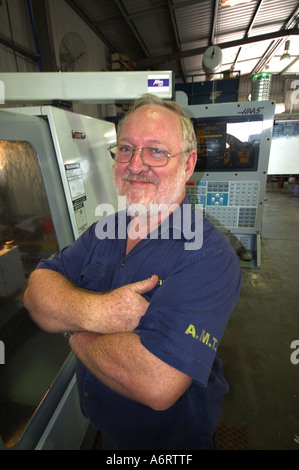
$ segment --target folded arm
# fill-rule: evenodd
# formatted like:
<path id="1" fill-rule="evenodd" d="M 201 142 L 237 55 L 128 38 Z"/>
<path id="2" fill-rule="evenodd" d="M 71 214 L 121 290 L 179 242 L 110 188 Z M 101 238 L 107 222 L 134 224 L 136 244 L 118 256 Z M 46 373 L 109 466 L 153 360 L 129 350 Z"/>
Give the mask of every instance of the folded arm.
<path id="1" fill-rule="evenodd" d="M 158 411 L 165 410 L 174 404 L 183 394 L 192 383 L 191 378 L 162 361 L 151 353 L 141 344 L 139 336 L 134 333 L 120 333 L 108 335 L 102 335 L 80 331 L 71 337 L 70 345 L 76 355 L 95 376 L 113 390 L 126 397 L 142 403 Z"/>
<path id="2" fill-rule="evenodd" d="M 111 333 L 127 331 L 131 331 L 138 325 L 140 318 L 146 311 L 148 302 L 142 294 L 152 290 L 158 282 L 157 276 L 132 284 L 124 286 L 107 293 L 101 293 L 89 291 L 79 288 L 58 272 L 46 269 L 39 269 L 32 273 L 29 280 L 27 289 L 24 295 L 24 305 L 28 309 L 33 320 L 43 329 L 50 332 L 81 331 L 89 331 L 101 333 Z"/>
<path id="3" fill-rule="evenodd" d="M 152 354 L 141 344 L 139 336 L 133 332 L 140 319 L 145 313 L 149 304 L 142 294 L 152 290 L 158 282 L 157 276 L 132 284 L 127 285 L 105 294 L 89 291 L 79 288 L 59 273 L 44 268 L 33 272 L 29 280 L 28 287 L 24 296 L 24 304 L 29 311 L 33 320 L 43 329 L 50 332 L 63 332 L 71 330 L 77 333 L 71 337 L 70 345 L 77 357 L 97 378 L 115 391 L 129 398 L 140 402 L 156 410 L 163 410 L 175 403 L 190 385 L 192 381 L 189 377 L 165 363 Z"/>

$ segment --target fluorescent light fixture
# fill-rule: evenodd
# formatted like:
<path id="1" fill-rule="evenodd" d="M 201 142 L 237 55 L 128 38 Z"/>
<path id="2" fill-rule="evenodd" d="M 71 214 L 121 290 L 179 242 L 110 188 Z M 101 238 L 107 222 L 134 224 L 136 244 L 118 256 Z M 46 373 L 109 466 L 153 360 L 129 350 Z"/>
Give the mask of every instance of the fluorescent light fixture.
<path id="1" fill-rule="evenodd" d="M 230 6 L 234 6 L 238 5 L 242 3 L 248 3 L 252 1 L 253 0 L 222 0 L 221 5 L 221 7 Z"/>
<path id="2" fill-rule="evenodd" d="M 280 60 L 289 60 L 291 59 L 291 55 L 289 53 L 290 44 L 290 40 L 287 40 L 285 43 L 285 47 L 284 52 L 281 57 Z"/>

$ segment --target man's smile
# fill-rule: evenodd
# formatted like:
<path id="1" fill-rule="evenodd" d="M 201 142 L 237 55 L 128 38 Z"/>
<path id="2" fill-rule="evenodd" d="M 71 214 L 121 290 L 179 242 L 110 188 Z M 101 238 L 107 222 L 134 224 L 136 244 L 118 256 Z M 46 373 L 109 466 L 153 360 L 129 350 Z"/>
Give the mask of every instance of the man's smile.
<path id="1" fill-rule="evenodd" d="M 123 181 L 129 182 L 133 187 L 144 187 L 149 184 L 157 185 L 157 180 L 147 175 L 140 175 L 130 174 L 128 175 L 123 177 Z"/>

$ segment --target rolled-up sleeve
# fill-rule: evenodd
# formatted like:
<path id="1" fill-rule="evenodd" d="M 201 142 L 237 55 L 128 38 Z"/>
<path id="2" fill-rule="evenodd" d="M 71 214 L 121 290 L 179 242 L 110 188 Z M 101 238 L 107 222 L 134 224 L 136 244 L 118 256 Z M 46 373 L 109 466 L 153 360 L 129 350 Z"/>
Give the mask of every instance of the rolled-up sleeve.
<path id="1" fill-rule="evenodd" d="M 241 275 L 239 262 L 237 258 L 230 250 L 218 250 L 200 251 L 188 257 L 187 262 L 172 272 L 153 296 L 146 314 L 141 320 L 139 325 L 135 332 L 140 335 L 141 342 L 145 348 L 165 362 L 190 376 L 201 385 L 206 386 L 220 342 L 223 336 L 226 325 L 238 299 L 241 286 Z"/>

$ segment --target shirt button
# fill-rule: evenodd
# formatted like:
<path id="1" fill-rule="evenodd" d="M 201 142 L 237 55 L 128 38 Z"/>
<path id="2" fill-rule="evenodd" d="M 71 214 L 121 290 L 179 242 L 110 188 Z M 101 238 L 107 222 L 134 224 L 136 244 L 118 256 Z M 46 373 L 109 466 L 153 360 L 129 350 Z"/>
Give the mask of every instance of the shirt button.
<path id="1" fill-rule="evenodd" d="M 124 267 L 125 266 L 125 262 L 123 262 L 119 265 L 122 267 Z"/>
<path id="2" fill-rule="evenodd" d="M 89 393 L 85 392 L 84 395 L 86 398 L 89 398 Z"/>

